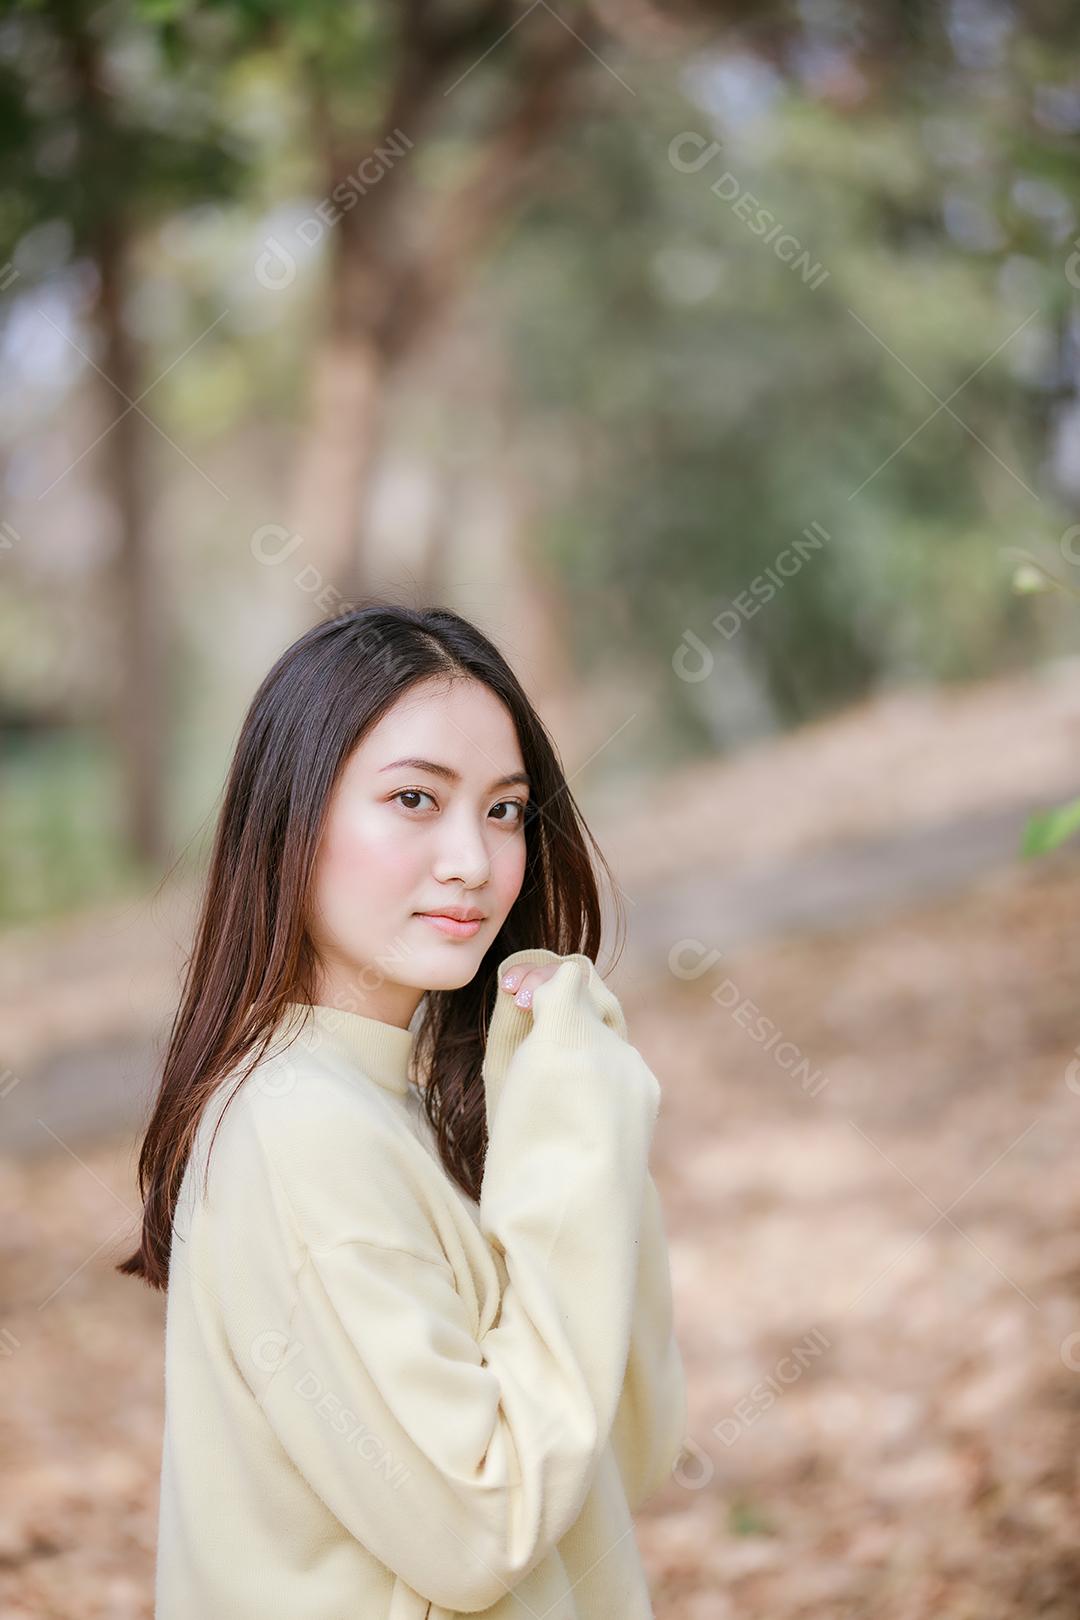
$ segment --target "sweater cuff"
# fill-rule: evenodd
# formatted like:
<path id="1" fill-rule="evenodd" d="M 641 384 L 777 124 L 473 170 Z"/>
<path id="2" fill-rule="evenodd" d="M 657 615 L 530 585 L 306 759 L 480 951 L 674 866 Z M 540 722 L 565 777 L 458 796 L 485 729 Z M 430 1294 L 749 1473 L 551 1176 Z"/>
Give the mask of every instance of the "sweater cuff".
<path id="1" fill-rule="evenodd" d="M 489 1130 L 498 1093 L 514 1053 L 529 1034 L 574 1049 L 584 1048 L 595 1036 L 599 1020 L 623 1040 L 628 1040 L 627 1024 L 619 1000 L 602 979 L 592 960 L 582 953 L 560 954 L 535 946 L 516 951 L 499 962 L 497 999 L 489 1026 L 483 1067 Z M 503 975 L 514 965 L 538 965 L 559 962 L 558 970 L 534 991 L 532 1008 L 521 1008 L 501 986 Z"/>

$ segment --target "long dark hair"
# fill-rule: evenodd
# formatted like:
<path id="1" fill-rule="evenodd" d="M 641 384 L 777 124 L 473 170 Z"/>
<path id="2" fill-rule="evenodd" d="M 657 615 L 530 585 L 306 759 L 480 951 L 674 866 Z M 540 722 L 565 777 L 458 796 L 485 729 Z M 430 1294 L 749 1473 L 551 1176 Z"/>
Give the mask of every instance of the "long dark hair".
<path id="1" fill-rule="evenodd" d="M 232 1097 L 268 1047 L 287 1002 L 312 1003 L 317 962 L 307 929 L 311 880 L 328 804 L 342 766 L 365 734 L 411 686 L 434 677 L 477 679 L 502 699 L 514 722 L 531 790 L 525 825 L 526 863 L 521 891 L 472 982 L 456 990 L 427 992 L 416 1034 L 414 1067 L 427 1077 L 421 1093 L 446 1172 L 472 1197 L 479 1198 L 487 1141 L 481 1068 L 499 961 L 518 949 L 534 946 L 597 958 L 602 926 L 600 898 L 589 846 L 610 879 L 611 871 L 573 799 L 552 741 L 509 665 L 492 642 L 468 621 L 446 608 L 418 609 L 371 601 L 314 627 L 284 651 L 259 686 L 241 728 L 225 787 L 201 910 L 164 1061 L 161 1082 L 141 1147 L 137 1173 L 144 1206 L 140 1247 L 115 1269 L 166 1291 L 175 1205 L 200 1118 L 219 1081 L 243 1067 Z"/>

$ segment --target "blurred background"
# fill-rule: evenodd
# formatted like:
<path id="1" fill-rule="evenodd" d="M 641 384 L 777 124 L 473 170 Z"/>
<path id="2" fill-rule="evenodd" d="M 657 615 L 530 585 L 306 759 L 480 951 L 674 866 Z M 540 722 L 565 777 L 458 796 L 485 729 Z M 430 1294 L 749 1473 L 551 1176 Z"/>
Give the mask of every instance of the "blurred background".
<path id="1" fill-rule="evenodd" d="M 277 653 L 313 622 L 368 598 L 451 605 L 504 649 L 558 741 L 572 788 L 618 876 L 627 939 L 610 976 L 665 1093 L 653 1161 L 667 1212 L 678 1325 L 692 1387 L 684 1455 L 638 1524 L 659 1620 L 990 1620 L 1080 1613 L 1080 1183 L 1077 796 L 1080 788 L 1080 19 L 1043 0 L 796 0 L 779 6 L 624 0 L 314 0 L 34 0 L 0 15 L 0 1135 L 0 1440 L 13 1488 L 0 1514 L 0 1612 L 5 1616 L 150 1616 L 161 1432 L 163 1299 L 114 1271 L 136 1234 L 135 1152 L 171 1018 L 225 769 L 246 703 Z"/>

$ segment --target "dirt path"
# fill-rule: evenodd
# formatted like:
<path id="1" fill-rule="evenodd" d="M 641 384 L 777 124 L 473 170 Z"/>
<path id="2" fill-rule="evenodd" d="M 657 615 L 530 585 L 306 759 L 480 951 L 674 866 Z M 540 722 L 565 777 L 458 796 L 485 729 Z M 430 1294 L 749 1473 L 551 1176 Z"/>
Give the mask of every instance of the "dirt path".
<path id="1" fill-rule="evenodd" d="M 666 1080 L 662 1160 L 681 1328 L 692 1378 L 690 1444 L 648 1525 L 662 1615 L 699 1620 L 1074 1620 L 1080 1609 L 1076 1516 L 1080 1493 L 1080 1067 L 1079 861 L 1063 860 L 982 883 L 968 894 L 859 931 L 747 949 L 683 992 L 677 1045 L 674 1005 L 636 1022 Z M 768 1040 L 757 1015 L 772 1019 L 794 1052 Z"/>

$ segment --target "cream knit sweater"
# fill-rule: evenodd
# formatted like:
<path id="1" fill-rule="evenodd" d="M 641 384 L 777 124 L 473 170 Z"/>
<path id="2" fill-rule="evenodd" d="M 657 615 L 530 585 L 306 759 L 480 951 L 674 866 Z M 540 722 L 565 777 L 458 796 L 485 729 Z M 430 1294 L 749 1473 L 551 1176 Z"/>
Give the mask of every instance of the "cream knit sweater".
<path id="1" fill-rule="evenodd" d="M 653 1614 L 630 1516 L 663 1482 L 680 1450 L 688 1415 L 661 1210 L 648 1162 L 661 1088 L 628 1036 L 621 1006 L 587 957 L 528 948 L 499 964 L 561 962 L 524 1011 L 501 989 L 488 1033 L 484 1069 L 489 1140 L 480 1201 L 471 1200 L 442 1169 L 409 1069 L 414 1033 L 358 1014 L 292 1004 L 283 1027 L 292 1044 L 275 1044 L 221 1114 L 230 1078 L 204 1113 L 177 1207 L 167 1300 L 164 1432 L 156 1577 L 156 1620 L 439 1620 L 477 1612 L 493 1620 L 645 1620 Z M 220 1116 L 204 1192 L 206 1146 Z"/>

